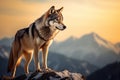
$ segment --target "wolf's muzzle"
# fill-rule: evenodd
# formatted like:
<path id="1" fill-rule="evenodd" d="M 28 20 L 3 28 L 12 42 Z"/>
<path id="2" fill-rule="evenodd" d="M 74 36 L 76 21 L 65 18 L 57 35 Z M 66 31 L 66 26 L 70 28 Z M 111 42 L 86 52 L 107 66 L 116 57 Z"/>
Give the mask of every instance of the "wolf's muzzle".
<path id="1" fill-rule="evenodd" d="M 62 30 L 66 29 L 66 26 L 64 25 L 63 24 L 62 28 L 56 27 L 57 29 L 62 31 Z"/>

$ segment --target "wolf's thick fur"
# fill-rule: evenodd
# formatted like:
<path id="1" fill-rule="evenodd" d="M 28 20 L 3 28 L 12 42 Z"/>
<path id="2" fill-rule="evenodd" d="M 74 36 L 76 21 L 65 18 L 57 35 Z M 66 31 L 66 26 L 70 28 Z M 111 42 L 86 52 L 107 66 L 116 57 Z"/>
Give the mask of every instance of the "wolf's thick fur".
<path id="1" fill-rule="evenodd" d="M 8 72 L 11 72 L 12 73 L 12 77 L 15 77 L 16 68 L 20 63 L 23 56 L 24 56 L 25 60 L 26 60 L 24 68 L 25 72 L 25 73 L 29 73 L 28 67 L 30 62 L 31 62 L 32 57 L 34 54 L 34 59 L 36 70 L 41 70 L 39 62 L 38 55 L 39 50 L 42 50 L 42 64 L 43 68 L 41 68 L 45 71 L 49 70 L 47 66 L 47 62 L 48 52 L 49 47 L 52 41 L 55 36 L 60 30 L 63 30 L 67 27 L 61 22 L 63 21 L 63 17 L 61 13 L 61 12 L 63 8 L 63 7 L 57 10 L 56 11 L 54 6 L 52 6 L 43 16 L 39 18 L 34 22 L 27 28 L 22 29 L 17 31 L 16 36 L 15 34 L 15 38 L 12 44 L 12 48 L 11 48 L 9 60 L 8 65 Z"/>

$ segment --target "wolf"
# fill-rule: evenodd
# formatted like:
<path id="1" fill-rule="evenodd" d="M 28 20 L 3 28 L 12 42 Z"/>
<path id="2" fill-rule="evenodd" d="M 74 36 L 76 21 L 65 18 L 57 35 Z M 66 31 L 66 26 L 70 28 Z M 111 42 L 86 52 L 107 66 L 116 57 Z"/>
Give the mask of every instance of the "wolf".
<path id="1" fill-rule="evenodd" d="M 11 49 L 8 63 L 8 67 L 7 71 L 10 72 L 11 72 L 11 77 L 14 78 L 15 76 L 17 65 L 18 67 L 20 63 L 22 58 L 24 57 L 25 59 L 24 70 L 27 75 L 29 72 L 29 65 L 31 61 L 33 56 L 34 56 L 34 60 L 36 71 L 48 71 L 51 69 L 49 68 L 48 68 L 47 64 L 47 60 L 49 47 L 51 44 L 54 38 L 59 32 L 64 30 L 65 28 L 66 30 L 66 26 L 63 23 L 63 16 L 61 12 L 62 12 L 63 8 L 62 6 L 60 9 L 55 9 L 55 6 L 53 6 L 39 18 L 35 20 L 32 24 L 29 25 L 29 27 L 22 29 L 21 29 L 17 31 L 13 42 L 12 45 Z M 39 54 L 38 56 L 39 51 L 42 51 L 42 68 L 40 67 L 39 58 Z"/>

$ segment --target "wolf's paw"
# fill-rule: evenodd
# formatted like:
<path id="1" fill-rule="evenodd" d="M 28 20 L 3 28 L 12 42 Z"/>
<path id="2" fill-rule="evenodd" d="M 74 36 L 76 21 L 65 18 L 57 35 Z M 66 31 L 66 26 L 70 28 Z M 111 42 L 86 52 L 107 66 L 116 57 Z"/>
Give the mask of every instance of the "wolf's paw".
<path id="1" fill-rule="evenodd" d="M 7 76 L 3 76 L 2 74 L 1 79 L 4 80 L 12 80 L 14 77 Z"/>
<path id="2" fill-rule="evenodd" d="M 43 72 L 54 72 L 54 70 L 50 68 L 45 68 L 47 69 L 43 69 Z"/>
<path id="3" fill-rule="evenodd" d="M 40 69 L 38 69 L 34 72 L 42 72 L 42 70 Z"/>

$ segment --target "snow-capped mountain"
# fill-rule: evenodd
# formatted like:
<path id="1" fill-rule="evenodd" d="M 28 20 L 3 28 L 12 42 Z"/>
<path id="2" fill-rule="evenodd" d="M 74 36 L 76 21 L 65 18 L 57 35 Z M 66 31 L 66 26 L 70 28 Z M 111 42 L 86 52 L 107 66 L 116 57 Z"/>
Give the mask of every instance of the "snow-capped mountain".
<path id="1" fill-rule="evenodd" d="M 114 51 L 116 54 L 119 54 L 119 48 L 110 42 L 109 42 L 105 40 L 96 34 L 94 33 L 92 34 L 94 38 L 98 44 L 98 45 L 106 48 L 112 50 L 110 51 Z"/>
<path id="2" fill-rule="evenodd" d="M 91 34 L 87 34 L 78 39 L 73 37 L 71 37 L 65 41 L 60 43 L 56 43 L 55 45 L 55 43 L 51 46 L 51 50 L 55 52 L 58 52 L 67 56 L 70 57 L 81 60 L 85 60 L 91 62 L 89 63 L 95 64 L 95 65 L 100 67 L 105 66 L 105 65 L 115 61 L 118 60 L 120 60 L 120 56 L 119 52 L 120 48 L 117 46 L 116 46 L 110 42 L 104 39 L 95 33 L 89 33 Z"/>

